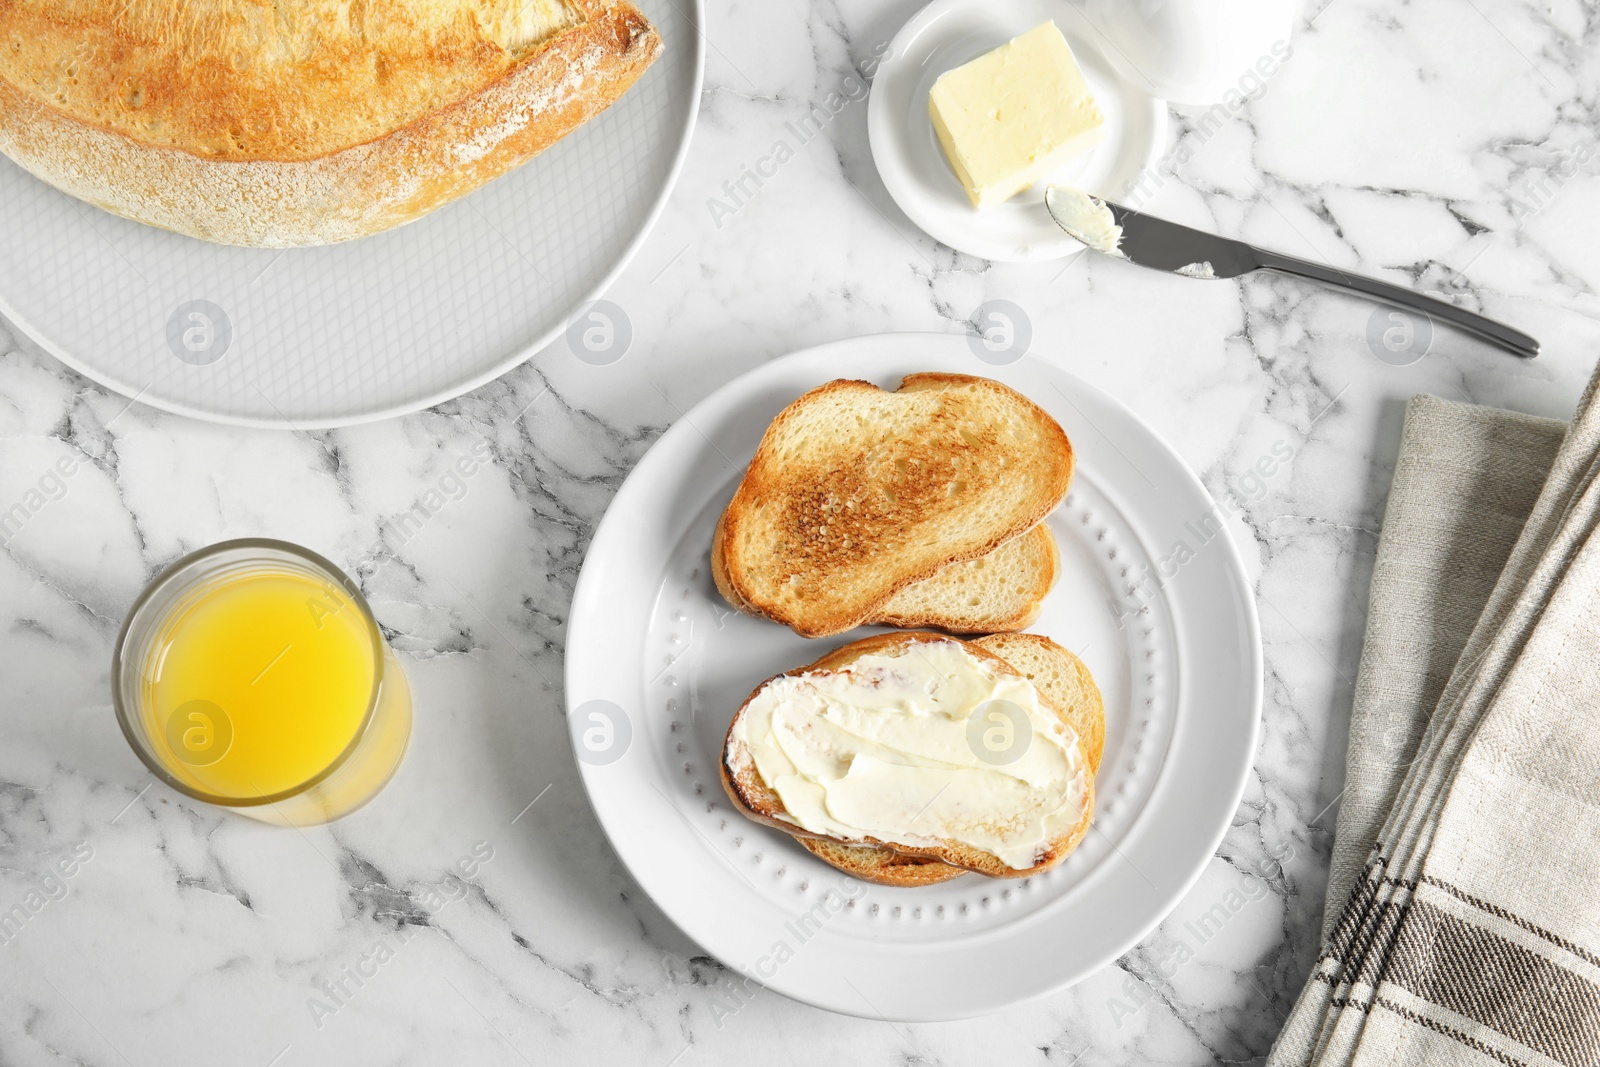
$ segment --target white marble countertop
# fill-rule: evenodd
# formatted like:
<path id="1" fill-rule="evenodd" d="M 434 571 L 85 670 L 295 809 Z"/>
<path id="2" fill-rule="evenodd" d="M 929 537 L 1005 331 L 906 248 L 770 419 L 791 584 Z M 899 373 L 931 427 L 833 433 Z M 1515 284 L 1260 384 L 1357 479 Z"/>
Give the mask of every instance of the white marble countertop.
<path id="1" fill-rule="evenodd" d="M 1600 184 L 1592 163 L 1600 88 L 1600 21 L 1582 0 L 1317 1 L 1301 15 L 1290 60 L 1256 99 L 1210 123 L 1180 116 L 1152 211 L 1449 295 L 1538 335 L 1546 355 L 1528 365 L 1441 329 L 1428 356 L 1406 367 L 1377 359 L 1366 338 L 1373 306 L 1283 279 L 1195 283 L 1103 260 L 1011 267 L 964 257 L 915 233 L 886 197 L 866 150 L 865 105 L 854 101 L 730 215 L 709 202 L 918 8 L 918 0 L 747 5 L 711 0 L 705 97 L 686 170 L 657 229 L 610 293 L 633 324 L 631 349 L 611 366 L 585 365 L 559 344 L 501 380 L 430 412 L 352 429 L 306 434 L 225 429 L 127 404 L 0 331 L 0 507 L 22 499 L 64 455 L 76 469 L 0 550 L 0 913 L 23 914 L 0 938 L 0 1064 L 675 1064 L 1243 1062 L 1262 1058 L 1310 964 L 1343 770 L 1345 729 L 1374 548 L 1405 399 L 1418 391 L 1565 417 L 1600 351 Z M 1034 348 L 1116 395 L 1162 431 L 1216 494 L 1245 504 L 1236 532 L 1256 584 L 1267 662 L 1263 734 L 1246 797 L 1216 858 L 1176 913 L 1125 959 L 1069 991 L 966 1023 L 903 1026 L 838 1017 L 762 992 L 738 1011 L 734 980 L 646 900 L 599 832 L 569 750 L 559 685 L 565 619 L 586 542 L 620 481 L 660 431 L 719 383 L 788 350 L 854 334 L 899 330 L 961 331 L 985 299 L 1012 300 L 1030 317 Z M 495 460 L 364 585 L 416 688 L 413 748 L 394 783 L 370 806 L 329 828 L 283 832 L 188 803 L 152 780 L 116 730 L 108 699 L 108 661 L 120 618 L 144 582 L 180 554 L 228 536 L 285 537 L 351 566 L 385 544 L 383 524 L 432 490 L 451 458 L 481 436 Z M 1258 889 L 1227 923 L 1202 938 L 1192 921 L 1240 883 Z M 1295 456 L 1267 479 L 1253 465 L 1279 441 Z M 493 857 L 464 879 L 455 864 L 476 849 Z M 344 981 L 346 993 L 332 1011 L 322 983 Z M 77 850 L 70 878 L 46 877 Z"/>

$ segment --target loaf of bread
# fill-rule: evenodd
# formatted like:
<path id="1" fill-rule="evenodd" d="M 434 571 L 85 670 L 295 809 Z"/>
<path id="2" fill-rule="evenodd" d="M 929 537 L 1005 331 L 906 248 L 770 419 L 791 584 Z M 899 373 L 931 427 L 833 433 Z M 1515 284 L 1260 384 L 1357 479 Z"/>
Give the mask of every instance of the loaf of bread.
<path id="1" fill-rule="evenodd" d="M 0 149 L 35 176 L 80 199 L 144 223 L 227 244 L 280 247 L 338 242 L 378 232 L 417 218 L 523 163 L 611 104 L 638 79 L 663 48 L 659 35 L 641 13 L 622 0 L 9 0 L 0 7 Z"/>

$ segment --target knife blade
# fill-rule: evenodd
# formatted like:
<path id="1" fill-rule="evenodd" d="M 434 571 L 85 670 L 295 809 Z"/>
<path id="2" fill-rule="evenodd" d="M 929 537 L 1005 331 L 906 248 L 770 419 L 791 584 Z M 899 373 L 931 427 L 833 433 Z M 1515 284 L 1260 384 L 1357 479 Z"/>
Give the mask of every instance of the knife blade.
<path id="1" fill-rule="evenodd" d="M 1268 270 L 1317 282 L 1427 315 L 1494 343 L 1523 358 L 1533 358 L 1539 352 L 1539 342 L 1531 336 L 1495 320 L 1404 287 L 1266 249 L 1152 216 L 1065 186 L 1049 186 L 1044 200 L 1055 223 L 1091 250 L 1127 260 L 1141 266 L 1200 279 L 1231 279 L 1259 270 Z"/>

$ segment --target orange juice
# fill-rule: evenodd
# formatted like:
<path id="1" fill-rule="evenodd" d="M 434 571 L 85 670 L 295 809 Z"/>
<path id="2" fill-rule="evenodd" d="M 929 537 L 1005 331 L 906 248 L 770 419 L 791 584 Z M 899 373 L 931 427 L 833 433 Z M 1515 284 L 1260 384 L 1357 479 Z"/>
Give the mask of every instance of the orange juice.
<path id="1" fill-rule="evenodd" d="M 233 799 L 281 793 L 309 780 L 338 760 L 363 724 L 372 696 L 377 655 L 362 616 L 343 589 L 300 574 L 267 571 L 231 577 L 210 589 L 171 621 L 152 649 L 156 658 L 146 710 L 148 730 L 170 758 L 169 769 L 201 790 Z"/>
<path id="2" fill-rule="evenodd" d="M 358 588 L 329 562 L 297 546 L 267 540 L 240 540 L 212 546 L 173 564 L 140 597 L 124 624 L 113 662 L 113 690 L 119 722 L 138 755 L 167 784 L 199 800 L 230 807 L 265 821 L 300 826 L 346 815 L 377 793 L 397 768 L 410 737 L 410 694 L 400 665 L 385 643 Z"/>

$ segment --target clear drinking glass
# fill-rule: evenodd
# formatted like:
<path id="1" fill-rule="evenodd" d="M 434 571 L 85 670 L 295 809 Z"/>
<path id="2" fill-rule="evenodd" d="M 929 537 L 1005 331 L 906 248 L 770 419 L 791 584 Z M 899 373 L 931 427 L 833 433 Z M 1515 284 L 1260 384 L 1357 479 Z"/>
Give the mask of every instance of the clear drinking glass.
<path id="1" fill-rule="evenodd" d="M 113 701 L 119 724 L 134 751 L 159 779 L 187 796 L 269 823 L 300 826 L 323 823 L 354 811 L 378 793 L 397 770 L 409 741 L 412 713 L 409 686 L 357 585 L 331 562 L 297 545 L 266 539 L 240 539 L 215 544 L 184 557 L 163 571 L 137 599 L 121 628 L 112 663 Z"/>

